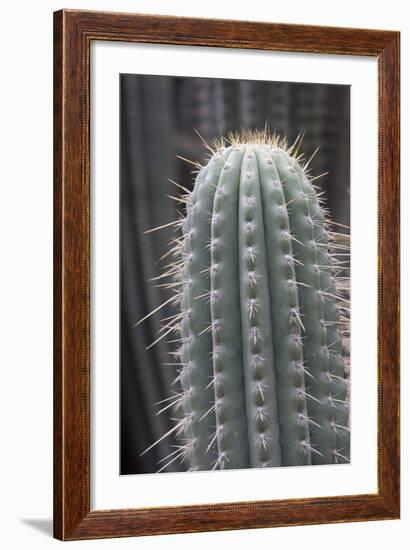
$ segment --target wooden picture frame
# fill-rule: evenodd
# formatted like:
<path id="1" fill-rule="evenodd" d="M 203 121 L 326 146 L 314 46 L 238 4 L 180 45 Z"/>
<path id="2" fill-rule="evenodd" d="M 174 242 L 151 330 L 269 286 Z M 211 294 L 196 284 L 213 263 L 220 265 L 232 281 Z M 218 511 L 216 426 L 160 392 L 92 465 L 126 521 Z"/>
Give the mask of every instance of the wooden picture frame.
<path id="1" fill-rule="evenodd" d="M 399 129 L 399 32 L 189 18 L 67 10 L 54 13 L 54 537 L 64 540 L 71 540 L 158 534 L 390 519 L 398 518 L 400 506 L 399 445 Z M 166 44 L 366 56 L 377 58 L 378 70 L 378 381 L 378 492 L 374 494 L 154 508 L 90 510 L 90 144 L 90 46 L 93 40 L 156 43 Z"/>

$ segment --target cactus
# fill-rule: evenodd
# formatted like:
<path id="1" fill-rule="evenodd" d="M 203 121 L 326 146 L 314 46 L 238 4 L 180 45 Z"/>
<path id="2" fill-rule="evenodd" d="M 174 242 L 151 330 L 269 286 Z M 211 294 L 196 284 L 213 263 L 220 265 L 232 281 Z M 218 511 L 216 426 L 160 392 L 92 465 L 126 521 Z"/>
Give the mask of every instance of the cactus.
<path id="1" fill-rule="evenodd" d="M 214 142 L 208 164 L 199 167 L 193 191 L 185 195 L 186 216 L 176 222 L 183 234 L 172 243 L 171 251 L 177 258 L 166 274 L 174 279 L 168 286 L 175 291 L 170 300 L 180 304 L 180 312 L 161 328 L 161 338 L 174 331 L 179 333 L 180 347 L 177 354 L 180 369 L 177 378 L 182 390 L 164 407 L 178 406 L 183 412 L 174 429 L 181 442 L 161 470 L 174 460 L 186 461 L 190 470 L 201 470 L 342 463 L 350 462 L 349 416 L 342 335 L 346 319 L 339 306 L 344 297 L 339 288 L 337 275 L 343 270 L 343 260 L 337 259 L 347 248 L 330 228 L 322 197 L 309 174 L 308 165 L 298 153 L 300 138 L 291 148 L 282 140 L 263 131 L 228 136 L 228 141 Z"/>

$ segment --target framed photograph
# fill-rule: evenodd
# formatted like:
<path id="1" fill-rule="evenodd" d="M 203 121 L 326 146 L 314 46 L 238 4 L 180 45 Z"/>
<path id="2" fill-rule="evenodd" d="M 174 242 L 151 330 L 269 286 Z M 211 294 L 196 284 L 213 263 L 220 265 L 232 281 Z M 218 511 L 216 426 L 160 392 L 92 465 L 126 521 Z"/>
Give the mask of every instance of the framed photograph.
<path id="1" fill-rule="evenodd" d="M 65 10 L 54 13 L 54 535 L 67 540 L 399 518 L 399 32 Z"/>

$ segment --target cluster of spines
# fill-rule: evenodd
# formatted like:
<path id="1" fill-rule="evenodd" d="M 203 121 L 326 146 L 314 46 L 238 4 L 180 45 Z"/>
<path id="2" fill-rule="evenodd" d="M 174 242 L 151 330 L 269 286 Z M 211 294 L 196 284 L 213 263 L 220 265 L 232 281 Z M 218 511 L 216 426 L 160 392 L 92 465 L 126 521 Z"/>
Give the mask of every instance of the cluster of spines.
<path id="1" fill-rule="evenodd" d="M 188 462 L 191 470 L 341 462 L 349 461 L 348 401 L 341 334 L 348 331 L 348 313 L 340 315 L 339 301 L 347 299 L 336 288 L 335 271 L 344 273 L 346 265 L 329 255 L 329 250 L 348 256 L 348 243 L 340 242 L 338 233 L 329 230 L 321 199 L 307 173 L 308 162 L 302 169 L 296 157 L 296 144 L 286 152 L 283 141 L 263 135 L 251 134 L 243 146 L 242 139 L 231 135 L 231 147 L 217 141 L 211 149 L 211 158 L 207 167 L 200 167 L 194 191 L 181 199 L 186 205 L 187 213 L 182 226 L 183 235 L 171 249 L 179 262 L 167 272 L 174 279 L 168 286 L 182 289 L 174 294 L 181 303 L 181 311 L 176 317 L 174 328 L 180 332 L 181 344 L 178 354 L 182 368 L 178 377 L 183 391 L 171 402 L 183 409 L 183 417 L 174 428 L 184 441 L 170 456 L 172 461 L 179 458 Z M 238 311 L 231 312 L 235 298 L 224 305 L 221 277 L 229 285 L 234 278 L 234 257 L 239 260 Z M 210 235 L 202 235 L 196 247 L 194 241 L 198 214 L 204 220 L 207 214 Z M 242 335 L 242 349 L 232 346 L 232 325 L 240 320 Z M 224 222 L 235 209 L 239 213 L 237 235 L 232 234 L 233 226 L 224 228 Z M 194 288 L 192 267 L 194 256 L 202 247 L 204 252 L 193 276 L 199 276 L 201 287 Z M 195 328 L 192 322 L 192 304 L 200 303 L 200 314 Z M 195 354 L 195 343 L 208 337 L 206 341 Z M 261 273 L 268 274 L 268 289 L 266 278 L 257 271 L 260 261 L 264 266 Z M 272 319 L 265 313 L 270 296 Z M 269 245 L 264 244 L 263 228 L 268 233 Z M 283 308 L 287 309 L 287 317 L 276 313 Z M 239 193 L 232 191 L 239 177 Z M 274 343 L 261 348 L 264 339 Z M 249 446 L 243 445 L 243 438 L 249 438 Z M 276 325 L 272 336 L 271 321 Z M 201 204 L 202 194 L 207 205 Z"/>

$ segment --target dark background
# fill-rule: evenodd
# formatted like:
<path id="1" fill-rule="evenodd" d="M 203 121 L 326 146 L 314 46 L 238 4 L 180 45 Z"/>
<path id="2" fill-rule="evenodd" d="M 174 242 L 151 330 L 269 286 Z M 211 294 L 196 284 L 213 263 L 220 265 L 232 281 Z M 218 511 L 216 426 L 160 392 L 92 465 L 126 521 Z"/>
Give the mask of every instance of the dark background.
<path id="1" fill-rule="evenodd" d="M 156 287 L 149 279 L 161 273 L 160 257 L 167 251 L 169 241 L 175 235 L 171 228 L 143 235 L 144 231 L 176 219 L 179 205 L 165 195 L 179 195 L 178 189 L 166 179 L 172 179 L 191 189 L 194 181 L 193 166 L 179 159 L 176 155 L 204 163 L 208 153 L 194 129 L 208 141 L 229 131 L 245 129 L 263 129 L 266 122 L 270 129 L 287 136 L 290 144 L 302 130 L 306 133 L 301 148 L 308 158 L 319 145 L 320 149 L 312 162 L 313 176 L 329 171 L 327 175 L 317 181 L 324 189 L 333 220 L 348 225 L 350 220 L 350 124 L 350 86 L 122 74 L 120 78 L 120 250 L 121 310 L 120 314 L 121 370 L 121 474 L 154 473 L 163 465 L 157 462 L 174 450 L 178 441 L 171 435 L 141 457 L 141 452 L 174 426 L 172 419 L 180 415 L 171 408 L 161 414 L 156 414 L 161 407 L 155 404 L 171 395 L 172 382 L 177 374 L 177 367 L 162 365 L 172 361 L 173 344 L 163 340 L 149 350 L 145 349 L 156 339 L 161 319 L 176 312 L 175 307 L 166 307 L 135 328 L 135 323 L 170 297 L 170 291 Z M 174 462 L 165 471 L 185 471 L 185 466 Z"/>

